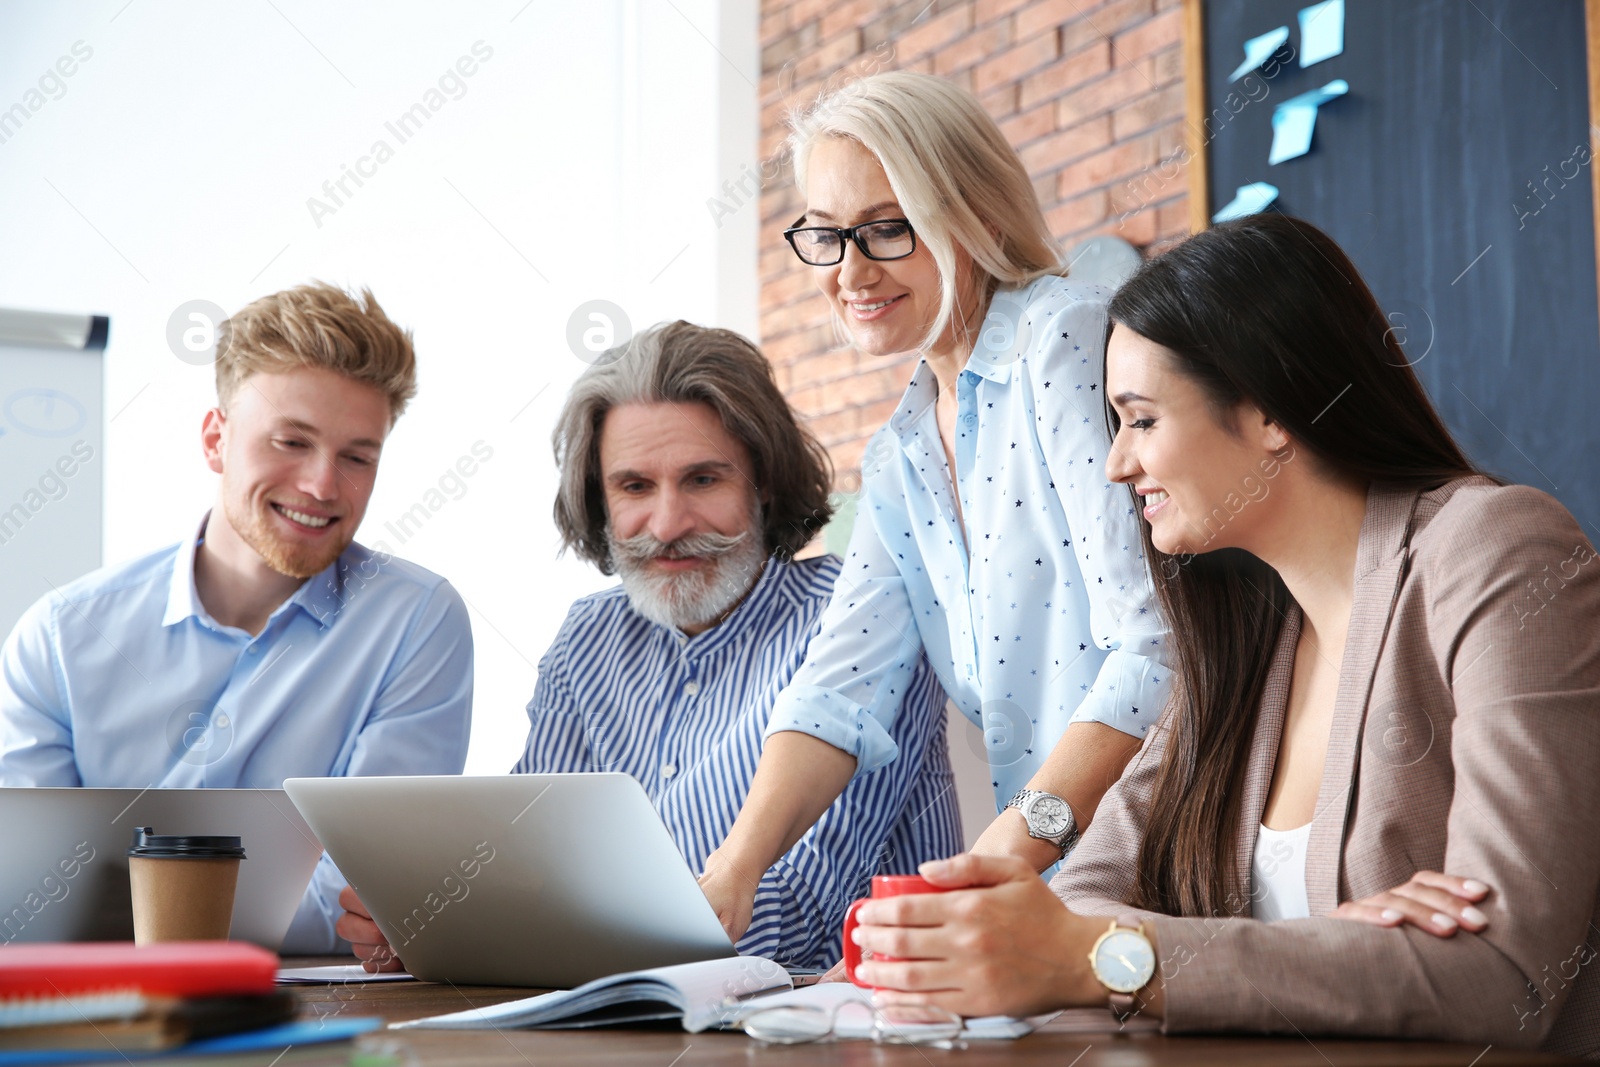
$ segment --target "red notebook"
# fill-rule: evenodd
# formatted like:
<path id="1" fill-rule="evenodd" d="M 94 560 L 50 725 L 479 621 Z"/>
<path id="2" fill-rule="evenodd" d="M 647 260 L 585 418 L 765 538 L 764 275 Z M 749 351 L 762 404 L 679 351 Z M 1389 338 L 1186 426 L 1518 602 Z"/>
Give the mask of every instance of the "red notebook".
<path id="1" fill-rule="evenodd" d="M 244 942 L 196 941 L 137 946 L 130 942 L 13 944 L 0 947 L 0 1005 L 8 1000 L 98 994 L 113 990 L 134 992 L 147 996 L 191 997 L 202 996 L 234 996 L 273 992 L 279 960 L 274 953 Z"/>

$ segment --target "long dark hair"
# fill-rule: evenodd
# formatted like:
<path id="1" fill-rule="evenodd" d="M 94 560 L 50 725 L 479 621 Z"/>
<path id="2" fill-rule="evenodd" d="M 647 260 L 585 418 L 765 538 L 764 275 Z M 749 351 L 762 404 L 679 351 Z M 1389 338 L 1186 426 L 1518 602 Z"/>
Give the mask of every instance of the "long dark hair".
<path id="1" fill-rule="evenodd" d="M 1171 351 L 1176 369 L 1197 383 L 1218 412 L 1249 400 L 1327 471 L 1359 483 L 1383 482 L 1422 490 L 1477 472 L 1437 415 L 1372 293 L 1334 240 L 1305 221 L 1274 213 L 1251 216 L 1204 231 L 1143 265 L 1112 299 L 1110 320 Z M 1260 700 L 1284 616 L 1293 598 L 1275 570 L 1243 550 L 1229 548 L 1178 558 L 1154 548 L 1148 522 L 1140 522 L 1145 551 L 1176 645 L 1175 712 L 1140 851 L 1134 906 L 1174 915 L 1236 914 L 1249 887 L 1233 885 L 1233 845 L 1239 829 L 1240 801 Z"/>

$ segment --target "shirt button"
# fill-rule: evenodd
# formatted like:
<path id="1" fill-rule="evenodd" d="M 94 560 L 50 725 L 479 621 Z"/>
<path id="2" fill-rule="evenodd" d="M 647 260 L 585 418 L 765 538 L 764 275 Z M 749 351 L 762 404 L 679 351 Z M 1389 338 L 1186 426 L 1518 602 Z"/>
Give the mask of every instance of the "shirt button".
<path id="1" fill-rule="evenodd" d="M 676 764 L 668 763 L 662 766 L 661 773 L 664 778 L 672 778 L 677 772 Z"/>
<path id="2" fill-rule="evenodd" d="M 254 655 L 258 655 L 260 652 L 260 647 L 255 644 L 251 644 L 248 649 L 249 654 Z"/>
<path id="3" fill-rule="evenodd" d="M 690 680 L 683 687 L 684 693 L 690 696 L 698 694 L 700 687 L 698 681 Z"/>

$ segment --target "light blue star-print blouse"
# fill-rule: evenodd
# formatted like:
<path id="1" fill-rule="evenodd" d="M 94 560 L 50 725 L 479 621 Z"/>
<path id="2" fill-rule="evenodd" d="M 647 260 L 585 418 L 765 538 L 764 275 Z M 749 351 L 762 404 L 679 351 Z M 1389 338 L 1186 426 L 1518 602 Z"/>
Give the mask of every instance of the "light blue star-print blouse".
<path id="1" fill-rule="evenodd" d="M 1097 721 L 1138 737 L 1158 718 L 1169 685 L 1165 628 L 1146 569 L 1132 495 L 1104 475 L 1108 447 L 1102 376 L 1109 290 L 1053 276 L 996 293 L 957 387 L 956 460 L 962 519 L 953 508 L 951 478 L 935 419 L 938 384 L 927 362 L 920 363 L 896 412 L 871 441 L 864 457 L 856 522 L 835 591 L 805 661 L 776 703 L 766 733 L 795 729 L 855 755 L 858 774 L 869 773 L 897 756 L 887 731 L 921 653 L 925 651 L 950 698 L 982 731 L 998 808 L 1032 777 L 1070 722 Z"/>

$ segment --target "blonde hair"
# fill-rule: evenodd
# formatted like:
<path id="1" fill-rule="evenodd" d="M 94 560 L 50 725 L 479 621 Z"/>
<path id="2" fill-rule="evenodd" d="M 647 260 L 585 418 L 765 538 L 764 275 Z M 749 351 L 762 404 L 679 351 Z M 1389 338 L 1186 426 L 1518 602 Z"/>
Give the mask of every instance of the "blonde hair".
<path id="1" fill-rule="evenodd" d="M 217 334 L 216 385 L 219 403 L 225 410 L 244 381 L 255 373 L 282 373 L 298 367 L 319 367 L 379 388 L 389 400 L 391 427 L 416 392 L 415 356 L 410 332 L 391 322 L 368 288 L 355 295 L 325 283 L 313 282 L 257 299 L 221 323 Z"/>
<path id="2" fill-rule="evenodd" d="M 1020 286 L 1047 275 L 1065 275 L 1068 271 L 1043 216 L 1026 169 L 994 121 L 970 93 L 934 75 L 897 71 L 874 74 L 823 96 L 813 107 L 791 119 L 790 151 L 794 160 L 796 183 L 804 197 L 810 150 L 821 137 L 844 137 L 860 143 L 878 160 L 902 209 L 921 242 L 930 250 L 941 277 L 940 310 L 923 344 L 930 347 L 951 323 L 959 297 L 956 282 L 959 251 L 971 259 L 985 305 L 999 285 Z"/>

